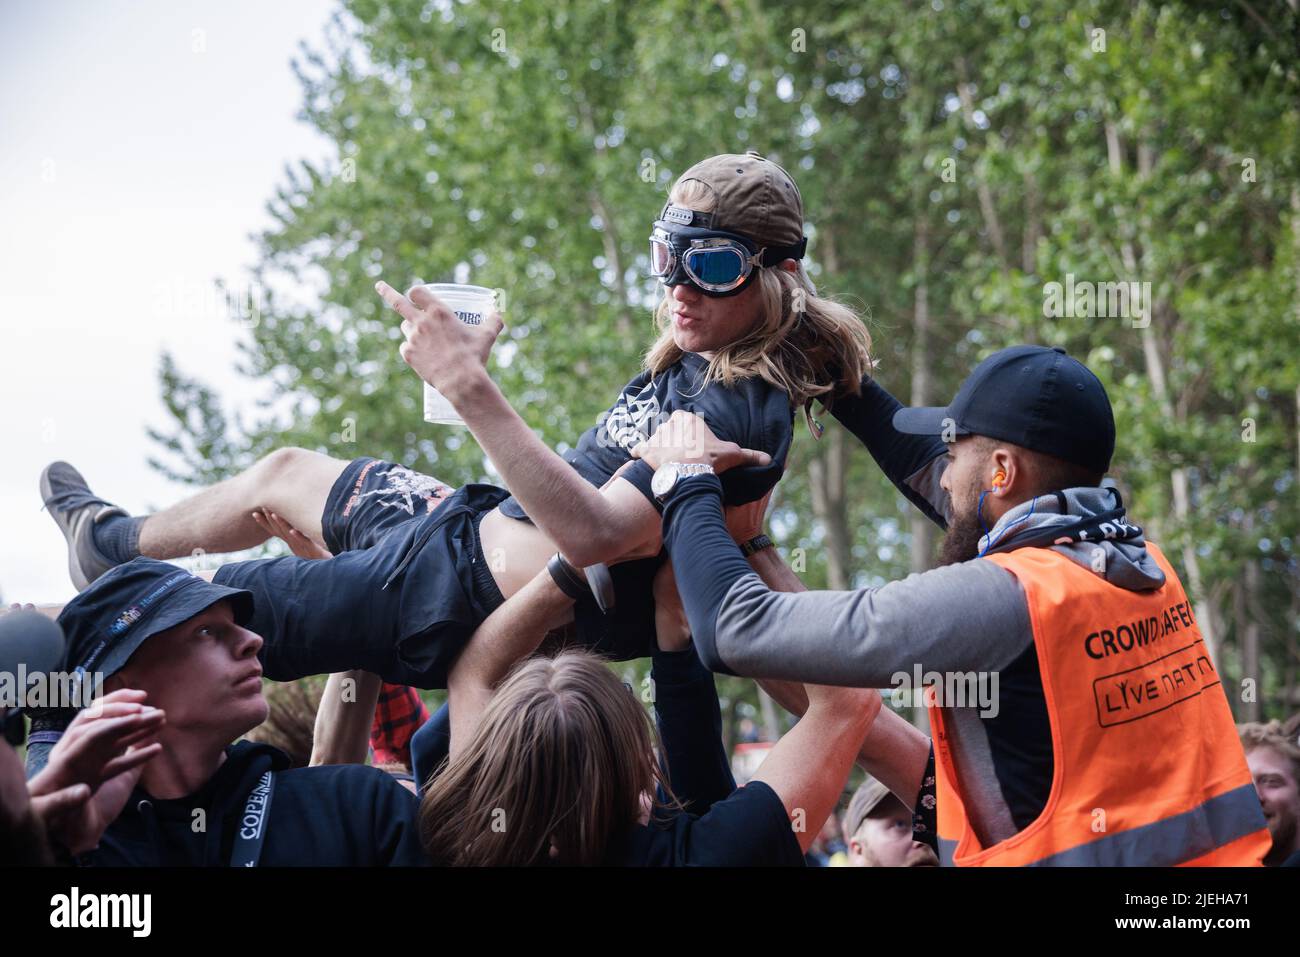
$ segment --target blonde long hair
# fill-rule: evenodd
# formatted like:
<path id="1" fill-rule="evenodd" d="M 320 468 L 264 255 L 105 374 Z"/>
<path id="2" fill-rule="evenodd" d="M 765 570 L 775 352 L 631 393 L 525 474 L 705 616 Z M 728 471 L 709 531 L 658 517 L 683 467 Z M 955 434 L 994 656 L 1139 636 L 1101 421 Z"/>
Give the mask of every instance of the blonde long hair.
<path id="1" fill-rule="evenodd" d="M 437 865 L 601 865 L 613 838 L 635 826 L 642 812 L 643 796 L 659 785 L 671 796 L 653 753 L 658 738 L 641 703 L 598 657 L 583 651 L 565 651 L 552 658 L 532 657 L 519 662 L 494 693 L 468 746 L 431 781 L 422 800 L 419 815 L 423 846 Z M 679 807 L 671 797 L 668 806 Z"/>
<path id="2" fill-rule="evenodd" d="M 740 378 L 756 376 L 788 394 L 793 405 L 802 406 L 810 429 L 816 435 L 809 406 L 814 398 L 828 406 L 836 395 L 858 394 L 862 378 L 872 368 L 870 335 L 856 312 L 840 302 L 818 295 L 802 267 L 793 273 L 776 267 L 757 270 L 762 314 L 757 326 L 740 339 L 716 350 L 709 361 L 702 386 L 718 382 L 731 387 Z M 659 375 L 684 355 L 674 340 L 672 330 L 672 302 L 667 290 L 655 313 L 655 324 L 660 334 L 645 356 L 644 365 L 654 375 Z M 670 193 L 672 203 L 701 212 L 712 212 L 715 202 L 713 192 L 698 180 L 679 181 Z"/>

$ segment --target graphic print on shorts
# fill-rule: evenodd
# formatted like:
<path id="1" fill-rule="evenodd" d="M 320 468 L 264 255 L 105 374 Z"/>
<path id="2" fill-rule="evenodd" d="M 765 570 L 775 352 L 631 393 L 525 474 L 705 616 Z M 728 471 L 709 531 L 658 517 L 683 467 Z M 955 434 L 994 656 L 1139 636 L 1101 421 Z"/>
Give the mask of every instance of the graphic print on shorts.
<path id="1" fill-rule="evenodd" d="M 356 487 L 343 512 L 345 517 L 366 498 L 374 498 L 376 504 L 384 508 L 398 508 L 413 517 L 416 513 L 417 501 L 423 504 L 424 514 L 431 513 L 442 500 L 455 490 L 430 476 L 419 473 L 400 465 L 392 465 L 385 469 L 375 469 L 374 477 L 383 481 L 378 487 L 360 491 L 370 467 L 381 463 L 375 462 L 368 464 L 357 478 Z"/>

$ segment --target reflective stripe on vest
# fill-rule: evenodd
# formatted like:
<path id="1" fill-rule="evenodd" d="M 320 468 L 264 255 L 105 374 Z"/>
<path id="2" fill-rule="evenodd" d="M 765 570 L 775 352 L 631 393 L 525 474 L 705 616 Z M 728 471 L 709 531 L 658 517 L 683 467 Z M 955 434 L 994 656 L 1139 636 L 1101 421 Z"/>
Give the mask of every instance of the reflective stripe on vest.
<path id="1" fill-rule="evenodd" d="M 1258 829 L 1261 811 L 1259 797 L 1252 782 L 1215 797 L 1191 811 L 1115 834 L 1058 853 L 1034 862 L 1034 866 L 1174 866 L 1209 853 Z"/>
<path id="2" fill-rule="evenodd" d="M 1054 770 L 1051 792 L 1039 818 L 1015 835 L 988 848 L 982 847 L 966 815 L 960 781 L 961 758 L 946 733 L 943 707 L 931 707 L 936 757 L 936 798 L 941 863 L 962 865 L 1258 865 L 1271 843 L 1219 675 L 1209 657 L 1181 583 L 1157 547 L 1148 543 L 1149 553 L 1167 577 L 1163 587 L 1149 592 L 1131 592 L 1109 584 L 1099 575 L 1051 548 L 1025 548 L 985 558 L 1015 574 L 1026 594 L 1052 735 Z M 934 705 L 934 688 L 926 698 Z"/>

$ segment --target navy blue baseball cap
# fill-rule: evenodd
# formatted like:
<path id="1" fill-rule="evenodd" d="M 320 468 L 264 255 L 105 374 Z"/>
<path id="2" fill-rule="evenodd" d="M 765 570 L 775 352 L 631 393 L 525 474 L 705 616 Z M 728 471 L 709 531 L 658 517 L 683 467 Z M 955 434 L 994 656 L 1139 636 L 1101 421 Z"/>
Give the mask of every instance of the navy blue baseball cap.
<path id="1" fill-rule="evenodd" d="M 67 640 L 67 668 L 109 676 L 121 668 L 146 639 L 183 623 L 220 601 L 231 600 L 235 621 L 242 626 L 250 620 L 253 610 L 253 593 L 211 583 L 173 564 L 142 557 L 118 566 L 101 576 L 63 608 L 58 620 Z"/>
<path id="2" fill-rule="evenodd" d="M 1063 348 L 1021 345 L 998 351 L 981 362 L 963 383 L 952 401 L 947 407 L 903 408 L 894 413 L 893 424 L 898 431 L 911 434 L 943 436 L 980 435 L 1005 441 L 1068 461 L 1103 475 L 1108 470 L 1114 450 L 1116 433 L 1112 408 L 1102 382 L 1084 364 L 1069 356 Z"/>

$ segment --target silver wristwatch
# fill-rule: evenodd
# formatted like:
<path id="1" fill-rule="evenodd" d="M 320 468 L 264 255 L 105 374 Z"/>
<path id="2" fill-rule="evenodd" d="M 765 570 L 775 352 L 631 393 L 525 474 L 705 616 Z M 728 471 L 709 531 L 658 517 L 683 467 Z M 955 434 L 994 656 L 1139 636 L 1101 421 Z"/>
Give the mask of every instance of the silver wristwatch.
<path id="1" fill-rule="evenodd" d="M 712 466 L 706 463 L 692 463 L 668 462 L 661 465 L 654 473 L 651 484 L 651 491 L 661 503 L 673 489 L 681 478 L 695 475 L 715 473 Z"/>

